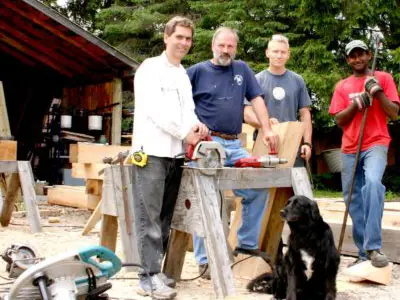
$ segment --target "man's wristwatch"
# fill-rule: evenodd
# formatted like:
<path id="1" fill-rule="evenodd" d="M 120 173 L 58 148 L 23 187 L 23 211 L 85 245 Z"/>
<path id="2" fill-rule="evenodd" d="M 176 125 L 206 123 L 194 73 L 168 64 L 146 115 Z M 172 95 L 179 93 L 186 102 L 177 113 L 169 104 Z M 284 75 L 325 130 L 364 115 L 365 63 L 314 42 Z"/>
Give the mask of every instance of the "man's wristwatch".
<path id="1" fill-rule="evenodd" d="M 305 145 L 309 146 L 310 150 L 312 150 L 312 144 L 307 142 L 303 142 L 302 145 Z"/>

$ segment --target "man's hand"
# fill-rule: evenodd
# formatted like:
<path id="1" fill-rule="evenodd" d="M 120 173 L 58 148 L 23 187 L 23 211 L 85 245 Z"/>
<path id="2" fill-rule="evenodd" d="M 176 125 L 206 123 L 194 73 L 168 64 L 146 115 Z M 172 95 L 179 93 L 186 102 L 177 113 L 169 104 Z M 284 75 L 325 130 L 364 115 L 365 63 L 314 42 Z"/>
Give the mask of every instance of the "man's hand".
<path id="1" fill-rule="evenodd" d="M 361 92 L 363 93 L 358 93 L 352 94 L 350 99 L 351 99 L 354 104 L 355 102 L 355 104 L 360 111 L 367 107 L 371 106 L 372 104 L 372 99 L 373 99 L 369 93 L 367 92 Z"/>
<path id="2" fill-rule="evenodd" d="M 270 118 L 269 121 L 270 125 L 279 124 L 279 120 L 275 118 Z"/>
<path id="3" fill-rule="evenodd" d="M 301 147 L 300 152 L 301 150 L 301 156 L 304 160 L 309 161 L 309 160 L 311 156 L 311 152 L 312 154 L 311 147 L 309 145 L 305 144 L 304 143 Z"/>
<path id="4" fill-rule="evenodd" d="M 277 134 L 271 130 L 265 131 L 264 129 L 263 134 L 264 132 L 263 140 L 264 144 L 270 147 L 270 151 L 274 152 L 278 152 L 278 150 L 279 138 Z"/>
<path id="5" fill-rule="evenodd" d="M 367 92 L 374 97 L 377 91 L 383 91 L 382 87 L 380 86 L 379 81 L 374 77 L 370 76 L 368 77 L 367 77 L 364 84 L 364 88 L 366 92 Z"/>
<path id="6" fill-rule="evenodd" d="M 206 125 L 202 123 L 197 123 L 199 124 L 194 125 L 192 129 L 193 130 L 199 134 L 201 139 L 202 139 L 209 135 L 209 130 Z"/>
<path id="7" fill-rule="evenodd" d="M 185 140 L 188 144 L 195 145 L 201 140 L 205 138 L 209 133 L 209 129 L 202 123 L 198 123 L 192 127 L 190 131 L 186 137 Z"/>

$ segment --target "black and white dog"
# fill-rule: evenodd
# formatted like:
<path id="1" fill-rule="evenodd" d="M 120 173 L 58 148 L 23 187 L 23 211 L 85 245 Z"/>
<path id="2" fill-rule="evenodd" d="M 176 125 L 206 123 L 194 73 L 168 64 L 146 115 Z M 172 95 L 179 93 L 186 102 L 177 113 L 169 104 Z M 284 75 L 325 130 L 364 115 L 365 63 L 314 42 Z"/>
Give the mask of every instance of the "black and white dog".
<path id="1" fill-rule="evenodd" d="M 263 274 L 249 282 L 247 287 L 251 291 L 261 292 L 274 294 L 274 299 L 299 300 L 334 300 L 336 297 L 336 278 L 340 261 L 340 256 L 335 246 L 332 231 L 328 224 L 323 221 L 316 203 L 305 196 L 293 196 L 288 201 L 281 213 L 281 217 L 288 223 L 291 232 L 288 239 L 288 249 L 284 256 L 282 253 L 282 241 L 279 248 L 275 265 L 273 269 L 273 274 Z"/>

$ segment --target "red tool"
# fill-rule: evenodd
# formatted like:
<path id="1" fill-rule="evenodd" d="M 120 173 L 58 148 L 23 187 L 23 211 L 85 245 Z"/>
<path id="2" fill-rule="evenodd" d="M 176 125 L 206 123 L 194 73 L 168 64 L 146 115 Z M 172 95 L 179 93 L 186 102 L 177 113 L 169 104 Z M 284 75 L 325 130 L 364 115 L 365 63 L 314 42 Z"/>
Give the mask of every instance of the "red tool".
<path id="1" fill-rule="evenodd" d="M 195 145 L 190 144 L 188 145 L 187 146 L 186 152 L 185 154 L 187 159 L 192 160 L 194 160 L 193 156 L 195 148 L 196 148 L 197 144 Z M 206 136 L 206 137 L 198 142 L 199 143 L 203 141 L 212 141 L 212 140 L 211 136 Z"/>
<path id="2" fill-rule="evenodd" d="M 280 164 L 284 164 L 288 162 L 289 161 L 285 158 L 279 158 L 271 153 L 271 155 L 257 156 L 253 156 L 246 158 L 239 159 L 234 165 L 234 167 L 240 168 L 249 167 L 258 168 L 267 167 L 271 167 Z"/>

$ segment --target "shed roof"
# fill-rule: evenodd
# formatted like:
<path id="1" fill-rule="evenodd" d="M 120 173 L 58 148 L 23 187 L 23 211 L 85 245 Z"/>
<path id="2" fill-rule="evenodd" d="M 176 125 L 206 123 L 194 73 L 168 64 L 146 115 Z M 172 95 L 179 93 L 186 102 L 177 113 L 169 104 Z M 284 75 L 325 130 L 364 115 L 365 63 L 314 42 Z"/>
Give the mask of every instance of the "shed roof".
<path id="1" fill-rule="evenodd" d="M 88 32 L 59 13 L 36 0 L 0 0 L 0 51 L 8 54 L 16 58 L 25 65 L 39 69 L 46 69 L 55 72 L 72 81 L 93 81 L 106 80 L 113 77 L 121 77 L 132 75 L 139 64 L 102 40 Z"/>

